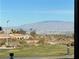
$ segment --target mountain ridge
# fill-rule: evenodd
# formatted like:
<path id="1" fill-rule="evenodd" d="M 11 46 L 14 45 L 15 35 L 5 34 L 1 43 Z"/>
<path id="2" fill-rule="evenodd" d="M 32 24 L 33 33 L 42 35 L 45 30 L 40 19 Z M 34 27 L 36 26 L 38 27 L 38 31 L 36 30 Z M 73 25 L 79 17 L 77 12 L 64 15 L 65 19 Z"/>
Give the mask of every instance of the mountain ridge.
<path id="1" fill-rule="evenodd" d="M 57 32 L 61 31 L 59 32 L 65 31 L 65 32 L 69 31 L 73 32 L 74 30 L 74 23 L 70 22 L 60 21 L 45 21 L 41 22 L 33 23 L 28 25 L 24 24 L 26 25 L 21 25 L 21 28 L 23 28 L 29 30 L 31 28 L 32 28 L 38 32 L 42 32 L 43 33 L 48 32 L 52 31 L 50 32 L 55 31 L 59 31 Z M 24 28 L 24 27 L 25 27 L 26 28 Z"/>
<path id="2" fill-rule="evenodd" d="M 61 33 L 66 32 L 74 32 L 74 23 L 73 22 L 61 21 L 40 21 L 42 22 L 38 22 L 30 24 L 25 24 L 20 26 L 14 27 L 11 28 L 20 29 L 21 28 L 26 31 L 30 31 L 31 27 L 34 31 L 35 29 L 37 33 L 47 33 L 52 32 L 50 33 L 54 32 L 58 32 L 56 33 L 61 32 L 59 33 L 63 32 Z"/>

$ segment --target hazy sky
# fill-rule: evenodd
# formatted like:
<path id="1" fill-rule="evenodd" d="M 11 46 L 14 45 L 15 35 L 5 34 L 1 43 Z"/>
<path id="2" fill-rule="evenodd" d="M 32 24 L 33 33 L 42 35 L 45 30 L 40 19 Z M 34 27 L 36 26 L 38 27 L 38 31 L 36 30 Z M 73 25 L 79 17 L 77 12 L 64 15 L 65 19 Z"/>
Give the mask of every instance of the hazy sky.
<path id="1" fill-rule="evenodd" d="M 38 22 L 43 21 L 55 20 L 56 21 L 69 21 L 74 22 L 74 0 L 0 0 L 0 26 L 6 26 L 7 25 L 6 21 L 9 20 L 10 20 L 8 24 L 8 26 L 16 26 L 26 24 Z"/>

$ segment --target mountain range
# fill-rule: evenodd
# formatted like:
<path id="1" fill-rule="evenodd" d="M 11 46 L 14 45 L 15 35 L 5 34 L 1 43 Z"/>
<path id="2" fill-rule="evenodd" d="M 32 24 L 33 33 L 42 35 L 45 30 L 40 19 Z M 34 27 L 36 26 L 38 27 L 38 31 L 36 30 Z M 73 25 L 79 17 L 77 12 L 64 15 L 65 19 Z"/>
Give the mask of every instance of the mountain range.
<path id="1" fill-rule="evenodd" d="M 26 31 L 30 31 L 30 29 L 36 30 L 37 33 L 66 33 L 70 32 L 74 33 L 74 23 L 73 22 L 59 21 L 41 21 L 43 22 L 39 22 L 30 24 L 25 24 L 20 26 L 10 27 L 13 28 L 17 29 L 21 28 Z"/>

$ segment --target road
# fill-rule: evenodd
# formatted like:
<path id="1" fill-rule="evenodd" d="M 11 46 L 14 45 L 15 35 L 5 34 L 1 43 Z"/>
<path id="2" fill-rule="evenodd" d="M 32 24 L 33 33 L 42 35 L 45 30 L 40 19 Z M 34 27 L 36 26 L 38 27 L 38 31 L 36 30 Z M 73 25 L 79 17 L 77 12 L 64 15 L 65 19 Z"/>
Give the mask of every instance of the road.
<path id="1" fill-rule="evenodd" d="M 54 57 L 14 57 L 14 59 L 74 59 L 74 56 L 72 55 L 68 55 L 70 56 L 67 55 L 65 56 L 60 56 L 56 57 L 58 56 Z M 8 57 L 6 58 L 0 58 L 1 59 L 11 59 Z"/>

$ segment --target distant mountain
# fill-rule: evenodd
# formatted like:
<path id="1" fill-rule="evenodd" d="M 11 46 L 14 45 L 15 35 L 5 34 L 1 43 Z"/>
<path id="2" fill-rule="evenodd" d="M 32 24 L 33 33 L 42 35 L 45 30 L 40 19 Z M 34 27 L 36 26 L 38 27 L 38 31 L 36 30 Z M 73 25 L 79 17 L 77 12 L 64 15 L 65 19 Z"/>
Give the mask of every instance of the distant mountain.
<path id="1" fill-rule="evenodd" d="M 23 28 L 24 30 L 29 31 L 30 27 L 31 28 L 35 30 L 39 33 L 53 33 L 51 32 L 55 33 L 58 32 L 56 33 L 65 32 L 74 32 L 74 23 L 70 22 L 60 21 L 42 21 L 44 22 L 40 22 L 31 24 L 27 24 L 19 26 L 19 28 Z"/>
<path id="2" fill-rule="evenodd" d="M 73 34 L 74 30 L 74 23 L 72 22 L 58 21 L 42 21 L 44 22 L 39 22 L 30 24 L 26 24 L 16 27 L 11 27 L 14 28 L 21 28 L 25 30 L 26 31 L 30 31 L 31 27 L 34 31 L 35 29 L 37 33 L 65 33 L 72 32 Z"/>

